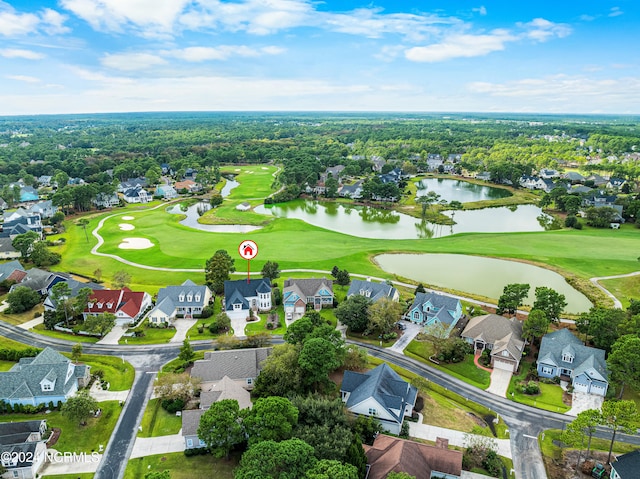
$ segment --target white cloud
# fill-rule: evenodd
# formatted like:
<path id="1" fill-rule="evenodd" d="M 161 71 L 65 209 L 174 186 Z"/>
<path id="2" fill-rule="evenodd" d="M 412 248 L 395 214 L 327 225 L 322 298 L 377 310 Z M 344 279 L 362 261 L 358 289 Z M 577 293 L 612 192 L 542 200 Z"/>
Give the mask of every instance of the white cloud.
<path id="1" fill-rule="evenodd" d="M 624 14 L 623 10 L 622 12 L 620 8 L 621 7 L 612 7 L 609 14 L 607 15 L 610 17 L 614 17 L 619 16 Z"/>
<path id="2" fill-rule="evenodd" d="M 473 8 L 472 11 L 478 13 L 483 16 L 486 15 L 487 15 L 487 10 L 485 6 L 481 6 L 477 8 Z"/>
<path id="3" fill-rule="evenodd" d="M 10 5 L 0 0 L 0 36 L 13 37 L 37 33 L 41 31 L 48 34 L 55 34 L 68 32 L 68 28 L 63 25 L 66 17 L 55 11 L 47 8 L 35 13 L 22 13 L 17 11 Z"/>
<path id="4" fill-rule="evenodd" d="M 240 45 L 236 46 L 232 45 L 222 45 L 215 47 L 189 47 L 182 49 L 171 50 L 162 52 L 163 54 L 190 62 L 200 62 L 210 60 L 225 60 L 235 56 L 246 57 L 258 57 L 262 55 L 275 55 L 283 53 L 285 50 L 276 46 L 270 46 L 259 48 L 251 48 L 247 46 Z"/>
<path id="5" fill-rule="evenodd" d="M 176 19 L 190 1 L 186 0 L 60 0 L 61 6 L 70 11 L 87 22 L 96 30 L 119 31 L 123 25 L 129 24 L 141 27 L 149 28 L 153 31 L 170 32 Z"/>
<path id="6" fill-rule="evenodd" d="M 106 67 L 122 71 L 131 71 L 144 70 L 148 68 L 165 64 L 166 60 L 156 55 L 145 53 L 118 53 L 116 54 L 105 54 L 101 60 L 102 65 Z"/>
<path id="7" fill-rule="evenodd" d="M 31 60 L 38 60 L 44 58 L 44 55 L 30 50 L 20 49 L 0 49 L 0 56 L 7 58 L 19 58 Z"/>
<path id="8" fill-rule="evenodd" d="M 32 76 L 20 75 L 5 75 L 5 78 L 17 81 L 28 83 L 39 83 L 41 80 L 37 78 Z"/>
<path id="9" fill-rule="evenodd" d="M 540 42 L 544 42 L 554 37 L 563 38 L 571 34 L 572 30 L 568 25 L 562 24 L 554 23 L 542 18 L 536 18 L 530 22 L 522 24 L 523 23 L 517 24 L 525 30 L 524 37 Z"/>
<path id="10" fill-rule="evenodd" d="M 518 39 L 505 30 L 495 30 L 491 34 L 477 35 L 466 34 L 450 36 L 439 43 L 426 46 L 409 48 L 405 52 L 405 56 L 408 60 L 416 62 L 439 62 L 455 58 L 484 56 L 492 52 L 504 50 L 506 43 Z"/>

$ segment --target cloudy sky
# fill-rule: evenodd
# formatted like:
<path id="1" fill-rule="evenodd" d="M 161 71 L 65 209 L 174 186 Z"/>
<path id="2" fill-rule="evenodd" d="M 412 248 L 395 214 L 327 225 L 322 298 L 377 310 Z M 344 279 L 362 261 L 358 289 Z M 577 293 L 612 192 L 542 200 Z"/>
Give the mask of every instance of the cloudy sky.
<path id="1" fill-rule="evenodd" d="M 640 113 L 640 0 L 518 0 L 343 0 L 0 0 L 0 115 L 59 113 L 195 110 L 271 110 L 529 112 L 570 113 Z"/>

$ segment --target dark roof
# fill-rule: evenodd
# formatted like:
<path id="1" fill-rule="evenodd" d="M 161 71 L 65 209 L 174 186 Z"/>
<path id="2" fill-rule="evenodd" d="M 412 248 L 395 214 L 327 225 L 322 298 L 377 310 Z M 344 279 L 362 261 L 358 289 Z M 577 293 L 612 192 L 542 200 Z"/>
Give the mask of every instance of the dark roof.
<path id="1" fill-rule="evenodd" d="M 541 343 L 538 356 L 538 362 L 547 363 L 551 362 L 560 367 L 565 367 L 573 370 L 575 375 L 581 374 L 591 368 L 593 368 L 606 379 L 608 378 L 605 357 L 605 351 L 600 349 L 585 346 L 579 338 L 578 338 L 567 329 L 565 328 L 549 333 L 542 337 Z M 571 363 L 562 360 L 563 352 L 570 352 L 574 358 Z"/>
<path id="2" fill-rule="evenodd" d="M 288 279 L 283 282 L 283 293 L 290 289 L 297 288 L 302 295 L 306 297 L 311 297 L 316 295 L 321 288 L 326 288 L 329 292 L 333 292 L 333 281 L 325 278 L 312 278 L 308 279 Z"/>
<path id="3" fill-rule="evenodd" d="M 351 284 L 347 293 L 347 297 L 357 294 L 367 297 L 373 302 L 375 302 L 382 298 L 387 297 L 392 299 L 397 289 L 385 283 L 375 283 L 368 280 L 364 280 L 352 279 Z"/>
<path id="4" fill-rule="evenodd" d="M 12 242 L 12 240 L 8 237 L 4 238 L 0 238 L 0 252 L 9 253 L 17 252 L 17 250 L 13 247 Z"/>
<path id="5" fill-rule="evenodd" d="M 26 271 L 18 260 L 15 260 L 4 263 L 0 264 L 0 281 L 5 280 L 13 273 L 17 270 L 18 271 Z"/>
<path id="6" fill-rule="evenodd" d="M 198 285 L 187 279 L 181 286 L 166 286 L 158 291 L 156 303 L 160 304 L 164 299 L 169 298 L 175 305 L 186 306 L 204 306 L 206 301 L 210 298 L 210 292 L 207 296 L 208 287 L 203 285 Z M 200 299 L 196 300 L 196 295 Z M 191 301 L 187 300 L 190 296 Z"/>
<path id="7" fill-rule="evenodd" d="M 430 315 L 438 318 L 443 323 L 449 325 L 457 319 L 457 318 L 448 313 L 451 311 L 456 312 L 461 302 L 456 298 L 446 295 L 432 292 L 426 293 L 417 293 L 410 309 L 422 306 L 426 304 L 433 306 L 435 310 Z"/>
<path id="8" fill-rule="evenodd" d="M 257 377 L 261 368 L 261 363 L 268 357 L 272 350 L 269 346 L 268 348 L 260 348 L 236 350 L 214 351 L 206 352 L 204 359 L 195 361 L 191 374 L 194 377 L 199 377 L 203 382 L 214 381 L 220 381 L 226 376 L 234 380 L 253 378 Z"/>
<path id="9" fill-rule="evenodd" d="M 355 406 L 368 398 L 372 397 L 376 399 L 380 405 L 384 407 L 391 416 L 401 423 L 404 415 L 405 404 L 415 404 L 417 392 L 416 388 L 405 381 L 384 362 L 372 370 L 362 373 L 346 370 L 344 373 L 341 390 L 350 394 L 346 404 L 348 408 Z"/>
<path id="10" fill-rule="evenodd" d="M 640 449 L 628 453 L 617 457 L 617 459 L 613 462 L 611 464 L 621 479 L 630 479 L 638 477 L 638 472 L 640 469 Z"/>
<path id="11" fill-rule="evenodd" d="M 225 303 L 225 310 L 233 310 L 233 304 L 242 303 L 243 305 L 243 309 L 248 309 L 249 306 L 245 298 L 250 297 L 257 297 L 259 293 L 270 293 L 271 289 L 270 280 L 267 278 L 263 278 L 259 279 L 252 279 L 249 283 L 245 280 L 241 280 L 225 281 L 224 285 Z"/>
<path id="12" fill-rule="evenodd" d="M 31 420 L 33 421 L 10 422 L 4 423 L 0 423 L 0 445 L 7 445 L 23 443 L 27 440 L 32 433 L 40 433 L 42 424 L 46 420 Z"/>

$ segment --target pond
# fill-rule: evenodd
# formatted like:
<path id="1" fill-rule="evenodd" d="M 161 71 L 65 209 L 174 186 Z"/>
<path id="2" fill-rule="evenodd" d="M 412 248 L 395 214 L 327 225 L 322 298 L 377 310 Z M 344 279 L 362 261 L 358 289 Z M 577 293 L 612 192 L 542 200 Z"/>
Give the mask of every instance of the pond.
<path id="1" fill-rule="evenodd" d="M 330 230 L 358 237 L 378 239 L 420 239 L 441 237 L 464 232 L 527 232 L 544 230 L 537 219 L 542 213 L 541 209 L 532 205 L 524 205 L 509 207 L 488 208 L 476 210 L 445 212 L 453 217 L 456 224 L 452 226 L 434 224 L 405 214 L 373 207 L 357 206 L 341 203 L 304 200 L 296 200 L 289 202 L 257 207 L 253 211 L 263 214 L 271 214 L 277 217 L 300 219 L 310 224 Z"/>
<path id="2" fill-rule="evenodd" d="M 511 192 L 503 188 L 499 188 L 481 185 L 459 180 L 439 178 L 426 178 L 416 183 L 417 189 L 416 196 L 422 196 L 426 195 L 428 191 L 434 191 L 444 200 L 448 202 L 454 201 L 458 201 L 463 203 L 487 200 L 493 200 L 502 198 L 512 196 Z"/>
<path id="3" fill-rule="evenodd" d="M 384 271 L 430 285 L 484 296 L 497 300 L 501 295 L 505 285 L 513 283 L 524 283 L 532 285 L 525 304 L 532 305 L 535 298 L 535 286 L 547 286 L 564 295 L 568 304 L 564 312 L 575 314 L 588 311 L 592 304 L 587 297 L 568 284 L 561 275 L 550 270 L 520 262 L 475 256 L 451 254 L 384 254 L 376 256 L 375 260 Z"/>
<path id="4" fill-rule="evenodd" d="M 199 223 L 198 220 L 201 214 L 211 209 L 211 205 L 207 202 L 203 202 L 201 201 L 187 208 L 187 211 L 182 210 L 179 204 L 167 208 L 167 212 L 171 214 L 182 214 L 187 216 L 179 222 L 181 224 L 201 231 L 223 233 L 245 233 L 255 231 L 262 228 L 258 226 L 246 225 L 208 225 Z"/>
<path id="5" fill-rule="evenodd" d="M 227 180 L 225 184 L 220 193 L 222 197 L 228 197 L 230 194 L 232 189 L 236 188 L 240 183 L 231 178 L 227 178 Z"/>

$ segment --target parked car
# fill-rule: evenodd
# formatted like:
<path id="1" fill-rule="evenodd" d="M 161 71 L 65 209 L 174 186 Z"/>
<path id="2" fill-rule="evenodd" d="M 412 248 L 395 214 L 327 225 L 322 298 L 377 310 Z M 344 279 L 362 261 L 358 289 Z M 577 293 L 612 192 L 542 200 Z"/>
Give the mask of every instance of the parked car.
<path id="1" fill-rule="evenodd" d="M 398 329 L 402 330 L 406 330 L 406 324 L 402 323 L 403 322 L 398 322 L 397 324 L 396 322 L 396 327 L 397 325 Z"/>

